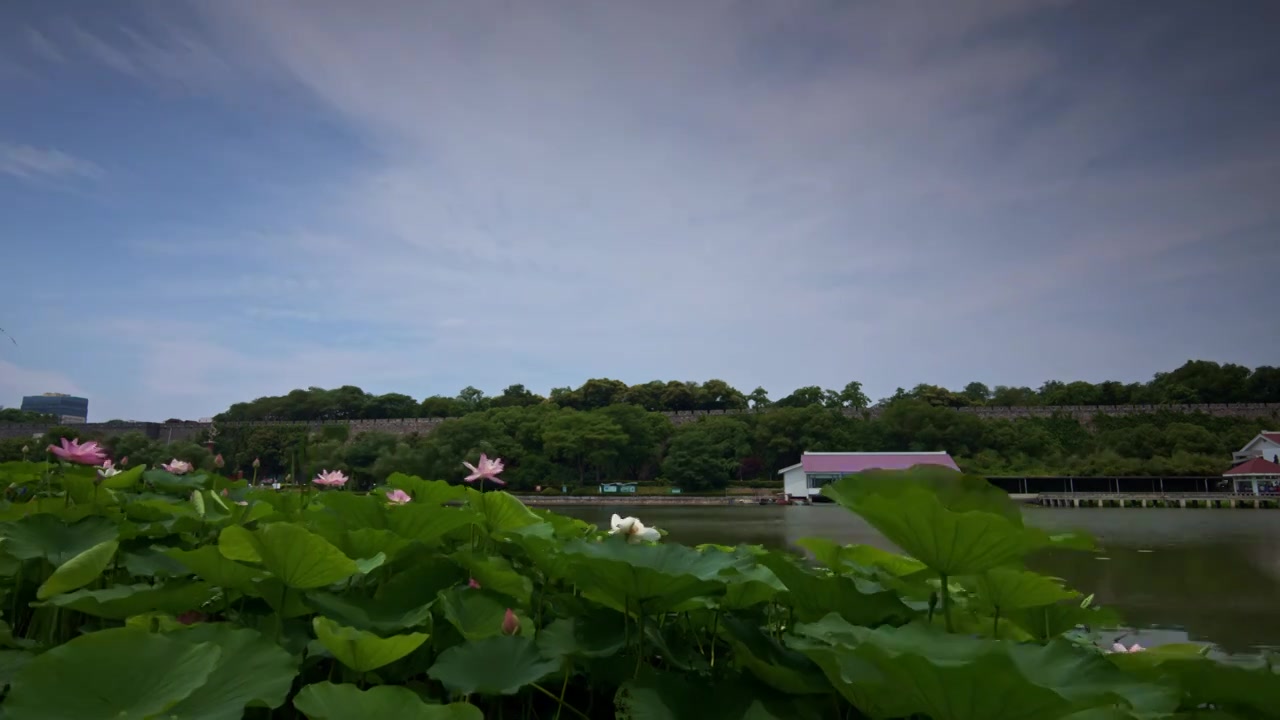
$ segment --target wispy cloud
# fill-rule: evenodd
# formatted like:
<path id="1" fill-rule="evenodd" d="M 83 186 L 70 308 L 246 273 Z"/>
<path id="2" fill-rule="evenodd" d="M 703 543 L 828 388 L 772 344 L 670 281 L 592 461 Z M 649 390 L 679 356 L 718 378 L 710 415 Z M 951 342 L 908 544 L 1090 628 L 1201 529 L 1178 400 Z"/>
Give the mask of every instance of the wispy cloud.
<path id="1" fill-rule="evenodd" d="M 100 177 L 103 173 L 102 169 L 94 163 L 55 149 L 34 147 L 29 145 L 0 142 L 0 172 L 24 180 L 89 179 Z"/>
<path id="2" fill-rule="evenodd" d="M 91 155 L 137 184 L 114 183 L 113 208 L 64 233 L 102 243 L 102 270 L 143 279 L 148 304 L 116 286 L 97 289 L 92 306 L 134 326 L 103 340 L 134 389 L 100 388 L 163 414 L 209 414 L 230 400 L 315 383 L 353 383 L 424 394 L 521 382 L 542 390 L 602 374 L 630 380 L 715 377 L 776 391 L 862 379 L 874 396 L 917 382 L 1039 382 L 1049 377 L 1137 379 L 1206 352 L 1257 364 L 1280 352 L 1255 303 L 1268 281 L 1252 258 L 1280 226 L 1273 198 L 1280 181 L 1280 105 L 1269 92 L 1277 67 L 1261 23 L 1178 2 L 1144 13 L 1123 4 L 998 0 L 961 3 L 699 2 L 615 3 L 379 0 L 373 11 L 338 0 L 170 4 L 96 18 L 33 17 L 17 25 L 24 71 L 79 78 L 80 98 L 109 81 L 112 95 L 96 99 L 116 122 Z M 1196 300 L 1179 333 L 1151 315 Z M 21 165 L 85 177 L 49 160 Z M 50 218 L 22 215 L 41 238 Z M 88 121 L 65 130 L 92 137 Z M 86 218 L 82 204 L 59 217 Z M 1247 276 L 1225 284 L 1226 267 Z"/>

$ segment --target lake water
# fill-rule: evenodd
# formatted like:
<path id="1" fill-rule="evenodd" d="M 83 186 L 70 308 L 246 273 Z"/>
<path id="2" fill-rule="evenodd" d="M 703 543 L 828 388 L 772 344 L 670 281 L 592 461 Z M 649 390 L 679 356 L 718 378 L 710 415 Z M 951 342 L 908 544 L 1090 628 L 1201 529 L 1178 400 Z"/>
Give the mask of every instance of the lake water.
<path id="1" fill-rule="evenodd" d="M 1124 639 L 1148 645 L 1185 641 L 1213 642 L 1229 653 L 1280 647 L 1280 511 L 1232 509 L 1056 509 L 1029 507 L 1023 511 L 1026 523 L 1052 531 L 1081 530 L 1093 534 L 1102 549 L 1099 553 L 1050 551 L 1031 557 L 1028 564 L 1037 571 L 1066 579 L 1068 585 L 1119 611 L 1134 630 Z M 668 532 L 670 540 L 683 543 L 757 544 L 800 551 L 794 541 L 813 536 L 896 549 L 860 518 L 837 506 L 618 506 L 555 508 L 559 511 L 608 528 L 610 514 L 633 515 Z"/>

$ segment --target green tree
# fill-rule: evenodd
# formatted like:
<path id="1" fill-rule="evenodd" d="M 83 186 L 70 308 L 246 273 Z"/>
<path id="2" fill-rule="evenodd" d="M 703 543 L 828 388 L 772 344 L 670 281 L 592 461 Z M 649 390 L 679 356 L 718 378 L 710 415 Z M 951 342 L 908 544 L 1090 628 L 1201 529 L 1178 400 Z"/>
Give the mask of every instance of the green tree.
<path id="1" fill-rule="evenodd" d="M 417 417 L 420 407 L 418 402 L 410 396 L 398 393 L 388 393 L 381 395 L 369 397 L 365 405 L 363 417 L 370 418 L 408 418 Z"/>
<path id="2" fill-rule="evenodd" d="M 575 466 L 578 471 L 578 484 L 585 484 L 587 468 L 593 468 L 598 481 L 603 469 L 617 458 L 628 437 L 618 425 L 606 415 L 565 409 L 548 420 L 542 435 L 544 448 L 551 456 L 563 459 Z"/>

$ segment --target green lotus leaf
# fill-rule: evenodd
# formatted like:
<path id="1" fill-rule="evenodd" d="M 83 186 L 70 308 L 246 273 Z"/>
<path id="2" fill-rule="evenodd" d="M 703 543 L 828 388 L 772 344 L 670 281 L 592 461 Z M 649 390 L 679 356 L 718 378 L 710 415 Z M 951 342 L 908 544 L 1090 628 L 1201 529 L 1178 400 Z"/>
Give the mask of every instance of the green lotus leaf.
<path id="1" fill-rule="evenodd" d="M 395 587 L 384 587 L 378 596 L 371 598 L 354 595 L 342 595 L 326 592 L 310 592 L 304 601 L 318 612 L 351 627 L 383 635 L 393 634 L 409 629 L 430 626 L 431 611 L 435 596 L 432 588 Z"/>
<path id="2" fill-rule="evenodd" d="M 275 612 L 277 617 L 272 619 L 279 620 L 300 617 L 312 614 L 312 609 L 305 601 L 301 593 L 295 592 L 289 592 L 289 587 L 278 578 L 269 574 L 253 582 L 253 588 L 246 593 L 262 598 Z"/>
<path id="3" fill-rule="evenodd" d="M 791 698 L 774 694 L 743 678 L 735 677 L 714 682 L 701 682 L 686 674 L 646 672 L 622 684 L 616 695 L 617 716 L 637 720 L 804 720 L 822 718 L 818 703 L 806 698 Z M 822 703 L 830 708 L 829 701 Z"/>
<path id="4" fill-rule="evenodd" d="M 152 469 L 144 472 L 143 479 L 159 492 L 180 496 L 187 499 L 193 491 L 209 489 L 212 484 L 212 477 L 202 472 L 195 472 L 190 474 L 176 475 L 162 469 Z"/>
<path id="5" fill-rule="evenodd" d="M 486 589 L 474 589 L 464 586 L 447 589 L 439 593 L 439 604 L 447 620 L 468 640 L 477 640 L 502 634 L 502 624 L 506 611 L 510 606 L 509 601 L 500 595 L 490 592 Z M 521 634 L 531 636 L 535 630 L 533 622 L 524 613 L 513 610 L 521 622 Z"/>
<path id="6" fill-rule="evenodd" d="M 938 494 L 905 480 L 900 487 L 855 475 L 823 488 L 825 494 L 861 516 L 893 543 L 937 572 L 952 576 L 976 574 L 992 568 L 1007 565 L 1047 542 L 1047 534 L 1023 529 L 1020 519 L 982 510 L 954 510 L 945 505 Z M 982 495 L 970 503 L 956 502 L 956 507 L 987 507 Z M 891 487 L 893 492 L 880 492 Z"/>
<path id="7" fill-rule="evenodd" d="M 624 649 L 627 637 L 627 632 L 621 616 L 613 612 L 604 610 L 593 612 L 589 611 L 571 618 L 559 618 L 537 633 L 537 643 L 541 652 L 548 657 L 561 657 L 565 656 L 589 658 L 612 657 Z"/>
<path id="8" fill-rule="evenodd" d="M 509 560 L 500 556 L 488 556 L 475 554 L 465 550 L 452 556 L 487 591 L 497 592 L 512 598 L 518 605 L 529 606 L 532 591 L 532 582 L 528 577 L 514 570 Z"/>
<path id="9" fill-rule="evenodd" d="M 357 573 L 359 569 L 356 563 L 327 541 L 302 527 L 291 523 L 271 523 L 255 531 L 251 541 L 265 568 L 287 586 L 298 589 L 311 589 L 326 586 L 343 580 Z M 220 550 L 226 555 L 221 546 L 227 535 L 228 526 L 219 538 Z M 241 542 L 238 537 L 233 543 Z"/>
<path id="10" fill-rule="evenodd" d="M 389 664 L 406 656 L 422 645 L 430 637 L 424 633 L 411 633 L 384 638 L 371 633 L 344 626 L 322 616 L 313 618 L 313 626 L 318 640 L 341 662 L 348 667 L 359 672 L 367 672 Z"/>
<path id="11" fill-rule="evenodd" d="M 118 541 L 110 540 L 98 544 L 88 549 L 59 566 L 37 590 L 37 598 L 42 601 L 52 596 L 80 588 L 98 578 L 113 558 L 118 548 Z"/>
<path id="12" fill-rule="evenodd" d="M 178 639 L 131 628 L 115 628 L 81 635 L 34 658 L 15 675 L 4 709 L 7 720 L 146 718 L 159 716 L 203 686 L 217 666 L 222 651 L 215 643 L 189 643 Z"/>
<path id="13" fill-rule="evenodd" d="M 1012 610 L 1049 605 L 1079 597 L 1078 593 L 1064 588 L 1058 580 L 1034 572 L 1010 568 L 993 568 L 976 577 L 974 584 L 978 601 L 985 606 L 1002 612 Z"/>
<path id="14" fill-rule="evenodd" d="M 484 529 L 491 535 L 509 532 L 525 526 L 540 524 L 544 522 L 517 498 L 505 492 L 480 492 L 467 487 L 467 503 L 479 516 Z"/>
<path id="15" fill-rule="evenodd" d="M 0 525 L 0 537 L 5 538 L 4 549 L 10 556 L 20 560 L 43 558 L 57 567 L 95 546 L 105 542 L 118 539 L 119 531 L 115 523 L 103 517 L 87 517 L 71 524 L 66 523 L 55 515 L 42 513 L 28 516 L 17 521 Z"/>
<path id="16" fill-rule="evenodd" d="M 1115 627 L 1121 624 L 1121 617 L 1111 609 L 1099 606 L 1082 607 L 1079 601 L 1072 600 L 1049 605 L 1014 609 L 1002 612 L 1002 617 L 1006 616 L 1020 628 L 1037 641 L 1046 641 L 1062 635 L 1080 626 L 1100 627 Z"/>
<path id="17" fill-rule="evenodd" d="M 464 694 L 478 693 L 512 695 L 530 683 L 536 682 L 560 669 L 560 660 L 543 658 L 533 640 L 518 636 L 498 636 L 454 646 L 442 652 L 435 663 L 427 672 L 430 677 L 440 682 L 453 692 Z"/>
<path id="18" fill-rule="evenodd" d="M 568 573 L 585 595 L 603 604 L 623 612 L 642 610 L 651 613 L 669 610 L 696 596 L 716 593 L 723 590 L 724 582 L 716 577 L 734 563 L 733 558 L 725 554 L 708 555 L 678 544 L 662 544 L 654 546 L 626 543 L 616 537 L 603 542 L 572 541 L 564 546 L 563 553 L 568 561 Z"/>
<path id="19" fill-rule="evenodd" d="M 240 563 L 228 558 L 220 550 L 220 546 L 207 545 L 190 551 L 169 549 L 166 554 L 194 574 L 216 586 L 248 592 L 254 590 L 254 582 L 266 576 L 264 571 Z"/>
<path id="20" fill-rule="evenodd" d="M 796 626 L 797 637 L 788 640 L 788 645 L 814 659 L 837 689 L 867 715 L 893 717 L 920 714 L 939 720 L 965 720 L 1055 717 L 1096 706 L 1127 706 L 1145 713 L 1171 712 L 1177 698 L 1165 688 L 1132 681 L 1106 667 L 1106 662 L 1096 652 L 1061 641 L 1044 646 L 1015 644 L 942 633 L 920 624 L 872 629 L 850 625 L 833 614 L 817 623 Z"/>
<path id="21" fill-rule="evenodd" d="M 96 617 L 121 620 L 149 611 L 159 611 L 175 614 L 199 608 L 214 596 L 209 584 L 181 581 L 170 581 L 159 585 L 144 584 L 118 585 L 98 590 L 83 590 L 54 596 L 41 603 L 34 603 L 36 607 L 53 606 L 66 608 Z"/>
<path id="22" fill-rule="evenodd" d="M 720 620 L 726 636 L 734 648 L 735 658 L 744 668 L 761 681 L 782 692 L 794 694 L 824 694 L 831 692 L 831 686 L 822 676 L 821 671 L 814 662 L 801 653 L 783 646 L 756 626 L 734 617 L 727 615 Z"/>
<path id="23" fill-rule="evenodd" d="M 135 466 L 110 477 L 103 478 L 101 484 L 102 487 L 114 490 L 123 490 L 132 488 L 137 485 L 142 478 L 145 467 L 144 465 L 135 465 Z"/>
<path id="24" fill-rule="evenodd" d="M 277 708 L 285 702 L 298 671 L 298 659 L 256 630 L 240 628 L 224 623 L 197 624 L 172 634 L 172 638 L 196 645 L 208 643 L 222 650 L 217 662 L 205 683 L 163 714 L 166 720 L 239 720 L 244 716 L 246 707 Z"/>
<path id="25" fill-rule="evenodd" d="M 122 552 L 120 564 L 124 566 L 131 576 L 152 578 L 157 577 L 180 577 L 191 573 L 184 564 L 170 556 L 171 549 L 158 545 L 153 545 Z M 215 555 L 218 551 L 213 547 L 208 547 Z"/>
<path id="26" fill-rule="evenodd" d="M 925 564 L 913 558 L 890 552 L 868 545 L 841 545 L 829 539 L 812 537 L 798 540 L 797 544 L 811 552 L 817 561 L 836 571 L 854 567 L 879 568 L 895 576 L 904 577 L 928 569 Z"/>
<path id="27" fill-rule="evenodd" d="M 394 508 L 395 512 L 387 514 L 388 528 L 397 535 L 407 540 L 417 541 L 429 548 L 435 548 L 441 545 L 443 538 L 454 530 L 473 524 L 476 520 L 476 514 L 467 508 L 452 508 L 427 505 L 416 505 L 411 503 Z"/>
<path id="28" fill-rule="evenodd" d="M 357 558 L 369 558 L 381 553 L 390 561 L 394 560 L 401 551 L 410 545 L 411 541 L 389 530 L 368 528 L 348 531 L 339 543 L 334 543 L 350 557 Z"/>
<path id="29" fill-rule="evenodd" d="M 227 559 L 240 562 L 261 563 L 262 558 L 258 550 L 258 545 L 252 532 L 238 525 L 234 525 L 223 528 L 220 532 L 217 546 L 220 553 Z"/>
<path id="30" fill-rule="evenodd" d="M 433 505 L 437 506 L 452 502 L 461 501 L 466 497 L 467 487 L 460 485 L 454 485 L 443 481 L 433 480 L 424 480 L 420 478 L 397 472 L 391 474 L 386 481 L 386 485 L 392 488 L 404 490 L 412 497 L 412 505 Z"/>
<path id="31" fill-rule="evenodd" d="M 294 706 L 310 720 L 369 720 L 383 718 L 387 720 L 484 720 L 480 708 L 466 703 L 456 703 L 445 705 L 429 705 L 409 688 L 394 686 L 377 686 L 364 691 L 354 685 L 323 682 L 305 686 L 293 700 Z"/>
<path id="32" fill-rule="evenodd" d="M 1148 649 L 1138 653 L 1117 653 L 1106 656 L 1108 660 L 1125 671 L 1154 682 L 1174 679 L 1184 707 L 1200 707 L 1206 704 L 1246 717 L 1274 717 L 1280 706 L 1280 669 L 1263 657 L 1228 657 L 1220 659 L 1207 656 L 1202 646 L 1187 644 L 1175 644 Z"/>
<path id="33" fill-rule="evenodd" d="M 314 507 L 322 507 L 339 520 L 345 529 L 387 529 L 386 502 L 373 494 L 359 494 L 347 492 L 326 492 L 319 494 L 319 499 Z"/>
<path id="34" fill-rule="evenodd" d="M 29 652 L 17 650 L 0 650 L 0 692 L 4 691 L 9 685 L 16 674 L 29 663 L 34 656 Z"/>
<path id="35" fill-rule="evenodd" d="M 993 485 L 982 476 L 964 475 L 947 468 L 925 465 L 902 471 L 871 470 L 847 477 L 824 488 L 824 494 L 847 508 L 864 498 L 874 496 L 898 498 L 922 492 L 935 497 L 942 507 L 954 513 L 981 512 L 999 516 L 1019 527 L 1023 525 L 1021 509 L 1004 491 Z"/>
<path id="36" fill-rule="evenodd" d="M 790 558 L 776 553 L 769 553 L 760 558 L 761 564 L 769 568 L 786 587 L 797 618 L 802 621 L 814 621 L 834 611 L 850 622 L 871 625 L 889 621 L 903 621 L 915 616 L 914 612 L 904 604 L 897 593 L 865 578 L 820 574 L 800 566 Z"/>

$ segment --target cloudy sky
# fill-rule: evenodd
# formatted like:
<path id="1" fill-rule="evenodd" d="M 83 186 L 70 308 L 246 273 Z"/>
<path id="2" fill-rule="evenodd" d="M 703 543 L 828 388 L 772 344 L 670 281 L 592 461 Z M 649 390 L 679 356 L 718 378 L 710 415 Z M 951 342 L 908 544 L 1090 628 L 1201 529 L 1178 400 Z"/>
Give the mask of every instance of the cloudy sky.
<path id="1" fill-rule="evenodd" d="M 1279 362 L 1280 68 L 1275 4 L 1185 2 L 722 0 L 636 2 L 348 0 L 101 3 L 9 0 L 0 9 L 0 325 L 19 342 L 0 345 L 0 405 L 16 406 L 23 394 L 60 390 L 89 396 L 91 419 L 204 417 L 241 400 L 307 386 L 359 385 L 369 391 L 451 395 L 469 383 L 492 393 L 516 381 L 540 392 L 599 376 L 626 380 L 722 378 L 746 390 L 762 384 L 777 397 L 800 385 L 863 381 L 874 399 L 920 382 L 1040 385 L 1045 379 L 1140 380 L 1194 357 L 1254 365 Z"/>

